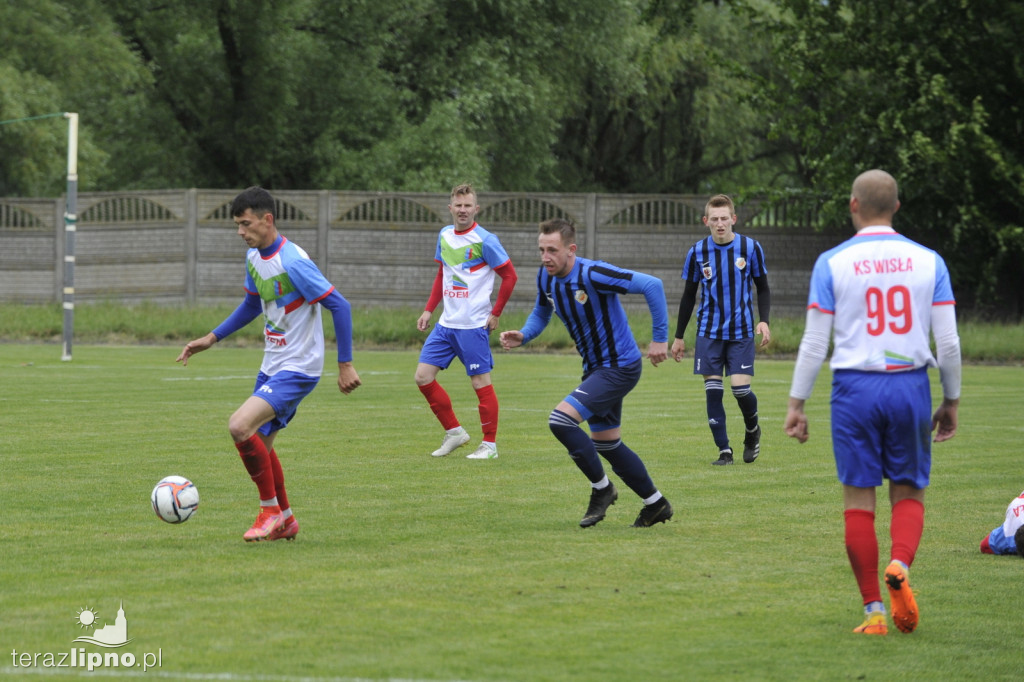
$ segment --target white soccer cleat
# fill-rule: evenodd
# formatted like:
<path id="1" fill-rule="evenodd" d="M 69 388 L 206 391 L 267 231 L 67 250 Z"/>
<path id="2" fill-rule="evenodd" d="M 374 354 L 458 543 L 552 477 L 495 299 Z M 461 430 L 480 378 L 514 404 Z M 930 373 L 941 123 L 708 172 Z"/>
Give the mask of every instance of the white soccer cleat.
<path id="1" fill-rule="evenodd" d="M 462 426 L 451 432 L 446 432 L 440 448 L 431 453 L 433 457 L 439 457 L 446 456 L 459 447 L 467 443 L 470 439 L 470 436 Z"/>
<path id="2" fill-rule="evenodd" d="M 466 456 L 469 459 L 494 459 L 498 457 L 496 445 L 492 446 L 482 442 L 475 451 Z"/>

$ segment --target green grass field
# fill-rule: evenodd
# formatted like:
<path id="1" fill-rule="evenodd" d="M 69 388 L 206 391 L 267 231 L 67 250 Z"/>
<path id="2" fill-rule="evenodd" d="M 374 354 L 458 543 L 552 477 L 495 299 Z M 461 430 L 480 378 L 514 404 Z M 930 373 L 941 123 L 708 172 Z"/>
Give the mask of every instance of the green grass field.
<path id="1" fill-rule="evenodd" d="M 255 489 L 235 453 L 226 429 L 228 416 L 249 393 L 262 350 L 221 346 L 194 358 L 187 369 L 173 363 L 180 346 L 76 346 L 73 362 L 61 362 L 57 345 L 0 343 L 0 500 L 5 518 L 0 534 L 0 674 L 13 679 L 124 679 L 130 677 L 199 680 L 697 680 L 1020 679 L 1021 559 L 980 555 L 977 543 L 1001 521 L 1006 505 L 1024 486 L 1020 467 L 1022 367 L 966 366 L 958 437 L 936 446 L 924 537 L 911 576 L 923 617 L 916 633 L 863 638 L 849 632 L 861 619 L 859 595 L 843 547 L 841 506 L 828 435 L 828 371 L 823 371 L 808 409 L 812 439 L 802 447 L 781 432 L 793 362 L 760 359 L 754 383 L 764 429 L 762 455 L 755 464 L 716 468 L 701 385 L 688 362 L 649 367 L 625 405 L 625 441 L 643 456 L 655 481 L 677 509 L 672 522 L 647 529 L 629 528 L 642 504 L 624 487 L 605 521 L 586 531 L 578 527 L 590 487 L 546 428 L 547 413 L 579 381 L 579 358 L 570 354 L 497 353 L 494 379 L 502 410 L 497 461 L 465 460 L 479 439 L 475 397 L 460 367 L 440 375 L 474 440 L 446 459 L 429 457 L 443 434 L 411 379 L 418 355 L 412 351 L 358 351 L 355 358 L 364 386 L 343 397 L 328 374 L 277 442 L 301 532 L 296 542 L 244 543 L 241 537 L 257 513 Z M 44 654 L 101 648 L 72 642 L 85 633 L 78 614 L 88 608 L 109 624 L 123 602 L 131 651 L 140 668 L 43 668 Z M 157 480 L 172 473 L 195 481 L 203 499 L 195 517 L 178 527 L 155 518 L 147 496 Z M 887 504 L 877 523 L 883 558 L 888 558 Z M 730 430 L 738 442 L 739 410 L 727 396 Z M 159 653 L 159 665 L 143 673 L 141 663 Z M 25 654 L 37 655 L 34 668 L 17 662 Z"/>

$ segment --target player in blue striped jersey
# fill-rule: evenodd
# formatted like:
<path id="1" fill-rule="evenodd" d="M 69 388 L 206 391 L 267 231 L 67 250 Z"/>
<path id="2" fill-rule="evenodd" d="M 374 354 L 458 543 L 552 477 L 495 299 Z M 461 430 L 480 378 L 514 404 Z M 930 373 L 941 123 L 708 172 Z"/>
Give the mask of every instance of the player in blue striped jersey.
<path id="1" fill-rule="evenodd" d="M 534 309 L 521 330 L 503 331 L 500 342 L 506 350 L 518 347 L 539 336 L 554 314 L 565 324 L 583 360 L 583 382 L 549 414 L 549 428 L 591 483 L 592 491 L 589 506 L 579 525 L 585 528 L 600 522 L 619 495 L 606 474 L 600 457 L 608 460 L 617 476 L 644 501 L 644 506 L 632 526 L 645 528 L 668 520 L 673 514 L 672 506 L 654 485 L 641 458 L 621 440 L 621 416 L 623 399 L 639 381 L 644 357 L 633 336 L 619 296 L 632 293 L 644 295 L 652 315 L 653 333 L 647 356 L 655 367 L 667 358 L 667 307 L 662 283 L 659 278 L 576 256 L 575 227 L 565 219 L 552 219 L 541 223 L 538 241 L 542 264 L 537 277 L 538 295 Z M 579 426 L 584 421 L 588 421 L 589 437 Z"/>
<path id="2" fill-rule="evenodd" d="M 759 456 L 761 431 L 758 419 L 757 398 L 750 386 L 754 374 L 755 336 L 761 335 L 760 347 L 767 346 L 771 338 L 769 325 L 770 297 L 764 253 L 758 241 L 732 231 L 737 219 L 732 199 L 725 195 L 716 195 L 708 201 L 703 219 L 711 234 L 689 249 L 681 275 L 685 285 L 679 308 L 675 337 L 671 350 L 674 359 L 679 363 L 685 354 L 684 334 L 695 305 L 698 287 L 702 294 L 696 316 L 697 325 L 693 373 L 704 377 L 708 421 L 719 455 L 714 465 L 733 464 L 733 451 L 727 434 L 723 376 L 729 374 L 732 392 L 740 408 L 745 426 L 743 460 L 749 464 Z M 753 291 L 756 286 L 759 321 L 755 323 L 753 308 Z"/>

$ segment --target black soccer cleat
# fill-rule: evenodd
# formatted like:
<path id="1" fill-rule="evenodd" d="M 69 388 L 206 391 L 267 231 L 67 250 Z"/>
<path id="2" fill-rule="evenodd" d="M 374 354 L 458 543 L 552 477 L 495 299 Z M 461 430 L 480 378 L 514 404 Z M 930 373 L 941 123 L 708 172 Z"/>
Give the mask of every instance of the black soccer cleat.
<path id="1" fill-rule="evenodd" d="M 640 512 L 632 527 L 649 527 L 655 524 L 668 521 L 673 515 L 674 511 L 671 505 L 667 499 L 663 497 L 657 501 L 649 505 L 645 505 Z"/>
<path id="2" fill-rule="evenodd" d="M 722 466 L 723 465 L 729 465 L 733 464 L 733 451 L 731 448 L 727 448 L 727 449 L 720 451 L 719 459 L 711 463 L 714 465 Z"/>
<path id="3" fill-rule="evenodd" d="M 761 428 L 758 424 L 754 431 L 745 433 L 743 459 L 745 463 L 751 463 L 756 460 L 759 454 L 760 446 Z"/>
<path id="4" fill-rule="evenodd" d="M 608 486 L 602 489 L 592 489 L 591 496 L 587 511 L 579 523 L 580 527 L 587 528 L 595 525 L 599 522 L 604 519 L 608 507 L 614 504 L 618 496 L 617 491 L 614 485 L 610 482 Z"/>

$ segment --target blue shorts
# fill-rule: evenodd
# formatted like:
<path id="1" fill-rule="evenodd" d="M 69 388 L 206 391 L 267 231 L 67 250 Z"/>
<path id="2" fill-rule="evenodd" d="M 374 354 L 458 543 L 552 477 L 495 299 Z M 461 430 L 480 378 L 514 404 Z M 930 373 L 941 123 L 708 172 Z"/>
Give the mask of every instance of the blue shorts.
<path id="1" fill-rule="evenodd" d="M 838 370 L 833 375 L 831 406 L 832 436 L 838 479 L 845 485 L 867 488 L 881 485 L 884 479 L 922 489 L 929 484 L 931 460 L 931 393 L 927 369 L 893 373 Z"/>
<path id="2" fill-rule="evenodd" d="M 457 356 L 466 369 L 467 376 L 472 376 L 489 373 L 493 368 L 493 357 L 489 343 L 489 331 L 484 327 L 469 329 L 455 329 L 436 324 L 428 336 L 421 351 L 419 362 L 446 369 Z"/>
<path id="3" fill-rule="evenodd" d="M 283 371 L 270 376 L 260 371 L 252 395 L 265 400 L 274 409 L 275 417 L 260 427 L 257 431 L 266 435 L 284 428 L 294 417 L 299 404 L 318 384 L 320 378 L 290 371 Z"/>
<path id="4" fill-rule="evenodd" d="M 642 359 L 625 368 L 615 368 L 599 367 L 584 378 L 582 383 L 570 394 L 565 398 L 587 422 L 592 433 L 618 428 L 621 424 L 622 403 L 624 398 L 638 383 L 642 370 Z"/>
<path id="5" fill-rule="evenodd" d="M 696 336 L 694 359 L 694 374 L 706 376 L 723 376 L 737 374 L 754 375 L 754 368 L 755 348 L 754 337 L 728 341 Z"/>

